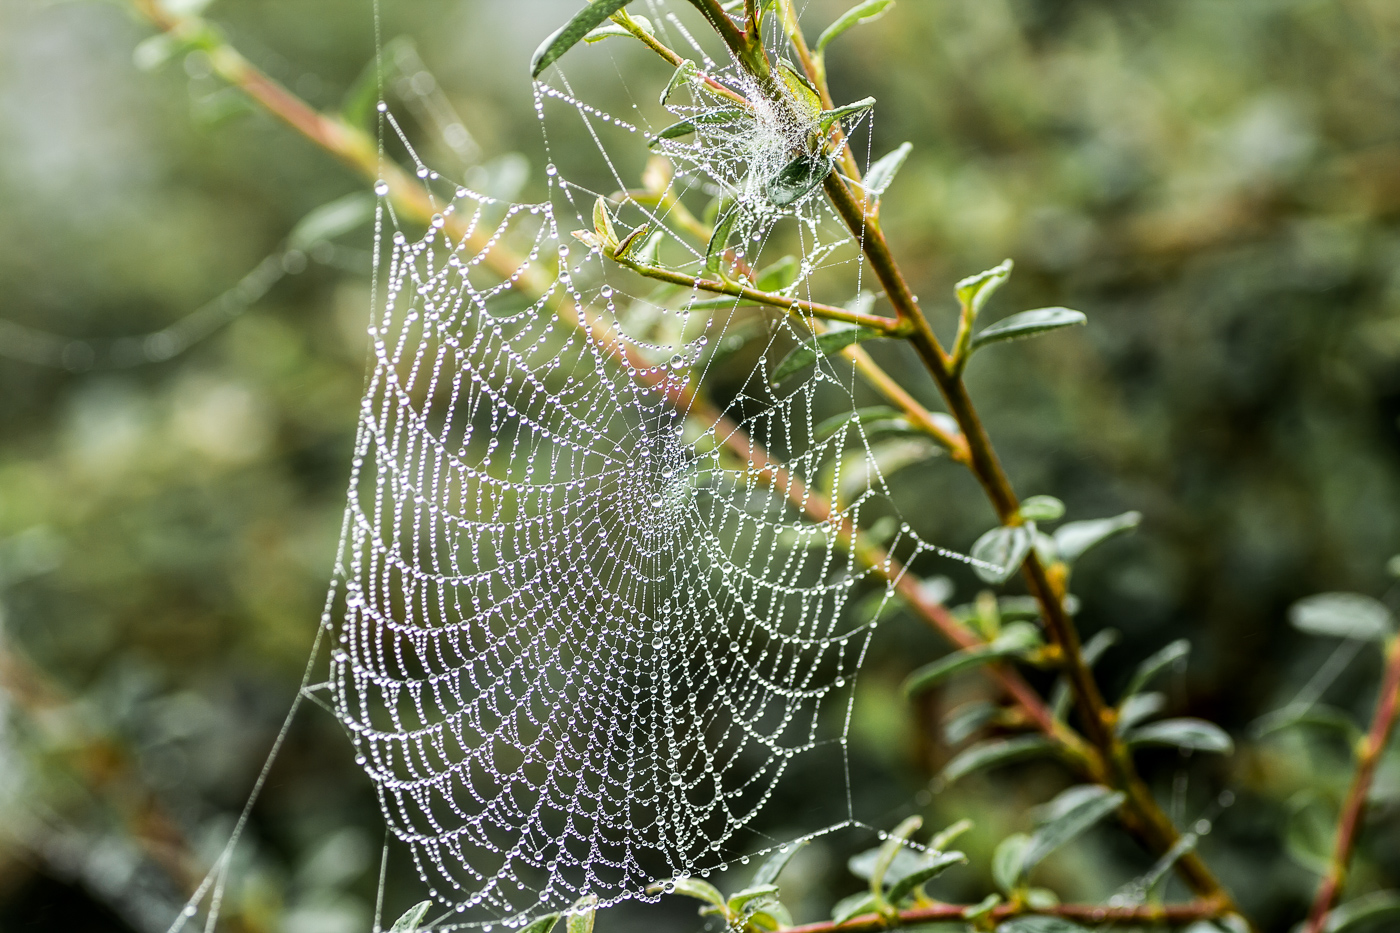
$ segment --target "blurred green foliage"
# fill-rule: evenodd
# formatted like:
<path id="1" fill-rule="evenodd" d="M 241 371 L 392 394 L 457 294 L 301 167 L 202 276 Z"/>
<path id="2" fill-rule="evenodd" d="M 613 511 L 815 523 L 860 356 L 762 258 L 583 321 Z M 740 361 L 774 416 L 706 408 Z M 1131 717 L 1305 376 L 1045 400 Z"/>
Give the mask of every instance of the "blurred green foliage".
<path id="1" fill-rule="evenodd" d="M 1085 634 L 1113 625 L 1125 636 L 1098 668 L 1110 689 L 1123 686 L 1137 662 L 1179 636 L 1195 643 L 1190 671 L 1167 679 L 1172 714 L 1209 717 L 1236 732 L 1297 695 L 1329 648 L 1287 628 L 1285 607 L 1317 590 L 1385 591 L 1384 565 L 1400 536 L 1400 6 L 1389 0 L 1180 0 L 1151 4 L 1082 0 L 909 0 L 831 45 L 828 64 L 837 100 L 876 96 L 873 154 L 914 143 L 885 207 L 885 229 L 917 292 L 951 332 L 953 281 L 1011 255 L 1018 273 L 995 299 L 1005 309 L 1059 304 L 1087 311 L 1089 327 L 1003 349 L 1001 366 L 977 359 L 968 378 L 1018 490 L 1060 497 L 1076 520 L 1141 510 L 1140 531 L 1088 557 L 1075 578 Z M 282 240 L 306 213 L 365 184 L 219 85 L 197 53 L 143 72 L 132 58 L 148 31 L 116 3 L 0 5 L 0 709 L 0 929 L 164 929 L 185 888 L 217 854 L 296 692 L 333 559 L 364 365 L 369 292 L 366 230 L 339 239 L 337 249 L 283 257 Z M 330 718 L 309 707 L 296 722 L 240 855 L 228 911 L 239 929 L 315 933 L 368 929 L 382 834 L 372 794 Z M 1271 930 L 1296 921 L 1315 883 L 1303 856 L 1346 783 L 1346 748 L 1324 734 L 1251 743 L 1226 763 L 1160 757 L 1161 790 L 1180 822 L 1213 815 L 1221 787 L 1237 796 L 1202 846 L 1243 902 Z M 987 689 L 969 678 L 908 704 L 900 681 L 944 647 L 904 617 L 885 625 L 858 689 L 851 748 L 860 810 L 897 819 L 920 809 L 934 826 L 971 814 L 979 826 L 960 843 L 977 864 L 1065 779 L 1049 765 L 1014 783 L 995 773 L 932 794 L 927 781 L 951 756 L 939 720 Z M 542 149 L 526 76 L 530 51 L 575 6 L 563 0 L 385 2 L 382 35 L 411 37 L 425 65 L 399 78 L 446 96 L 486 159 L 522 152 L 533 168 L 525 196 L 541 195 Z M 208 13 L 247 56 L 316 105 L 335 109 L 375 53 L 371 5 L 219 0 Z M 234 285 L 269 253 L 290 273 L 233 320 L 175 357 L 118 369 L 89 368 L 94 346 L 163 329 Z M 963 473 L 937 461 L 902 471 L 893 482 L 923 537 L 965 551 L 993 520 Z M 1148 864 L 1142 854 L 1101 829 L 1039 876 L 1076 897 L 1098 897 Z M 1353 890 L 1400 882 L 1400 756 L 1383 763 Z M 782 879 L 799 920 L 860 887 L 841 867 L 867 841 L 812 844 Z M 1361 652 L 1326 699 L 1365 717 L 1379 663 Z M 841 783 L 814 775 L 808 797 L 775 801 L 764 827 L 781 839 L 784 813 L 843 804 Z M 603 915 L 601 929 L 699 927 L 688 907 Z M 412 130 L 432 164 L 473 171 L 437 125 Z M 912 357 L 877 346 L 872 352 L 928 402 L 935 396 Z M 645 54 L 614 41 L 570 74 L 630 66 Z M 387 916 L 418 900 L 408 868 L 391 862 Z M 810 37 L 845 7 L 815 0 L 806 13 Z M 966 871 L 948 874 L 948 897 L 985 888 Z M 36 334 L 56 335 L 54 365 L 37 364 Z M 956 572 L 957 601 L 970 601 L 981 584 Z"/>

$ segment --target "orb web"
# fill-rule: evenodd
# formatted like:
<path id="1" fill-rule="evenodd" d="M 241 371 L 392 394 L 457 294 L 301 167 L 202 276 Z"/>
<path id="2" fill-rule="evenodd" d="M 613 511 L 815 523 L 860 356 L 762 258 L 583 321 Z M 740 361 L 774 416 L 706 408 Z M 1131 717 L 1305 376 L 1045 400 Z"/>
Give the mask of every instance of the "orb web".
<path id="1" fill-rule="evenodd" d="M 381 106 L 381 137 L 405 152 L 437 199 L 437 214 L 425 229 L 397 216 L 382 184 L 375 240 L 380 290 L 348 499 L 346 538 L 334 588 L 343 598 L 331 662 L 331 702 L 376 790 L 390 834 L 408 849 L 431 893 L 463 923 L 520 922 L 588 894 L 605 903 L 658 896 L 654 883 L 711 871 L 776 843 L 752 828 L 758 814 L 800 774 L 849 785 L 845 756 L 852 687 L 879 613 L 852 613 L 855 598 L 892 599 L 892 584 L 862 560 L 851 530 L 883 517 L 904 562 L 941 550 L 918 539 L 890 505 L 880 445 L 855 419 L 856 377 L 844 357 L 820 360 L 808 376 L 772 382 L 776 361 L 823 330 L 820 322 L 638 277 L 570 235 L 593 227 L 594 201 L 606 195 L 620 233 L 648 223 L 647 255 L 666 268 L 703 273 L 715 250 L 696 234 L 733 218 L 719 259 L 742 279 L 776 264 L 788 270 L 777 287 L 794 299 L 834 285 L 863 310 L 874 300 L 860 289 L 859 248 L 816 192 L 779 207 L 763 185 L 807 126 L 786 124 L 755 105 L 747 122 L 710 125 L 687 141 L 653 139 L 662 126 L 714 110 L 714 95 L 699 71 L 757 102 L 758 94 L 732 69 L 721 68 L 660 4 L 649 4 L 657 30 L 698 62 L 669 86 L 665 103 L 616 116 L 581 99 L 558 71 L 535 89 L 549 154 L 549 200 L 529 205 L 503 203 L 438 176 L 417 157 L 391 112 Z M 661 158 L 647 168 L 648 192 L 635 196 L 612 154 L 651 143 Z M 814 814 L 804 833 L 853 824 L 848 791 L 845 812 Z M 561 152 L 552 142 L 567 119 L 582 122 L 567 138 L 596 144 Z M 639 79 L 618 80 L 633 100 L 657 98 Z"/>

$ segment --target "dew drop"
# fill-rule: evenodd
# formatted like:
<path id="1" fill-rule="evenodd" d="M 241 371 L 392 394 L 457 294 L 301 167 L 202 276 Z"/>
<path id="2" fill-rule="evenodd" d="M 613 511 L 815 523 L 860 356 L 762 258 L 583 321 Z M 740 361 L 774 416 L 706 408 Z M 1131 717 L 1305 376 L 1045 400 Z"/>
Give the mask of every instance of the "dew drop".
<path id="1" fill-rule="evenodd" d="M 390 187 L 387 182 L 381 179 L 374 184 L 374 193 L 379 196 L 384 196 L 389 193 Z"/>

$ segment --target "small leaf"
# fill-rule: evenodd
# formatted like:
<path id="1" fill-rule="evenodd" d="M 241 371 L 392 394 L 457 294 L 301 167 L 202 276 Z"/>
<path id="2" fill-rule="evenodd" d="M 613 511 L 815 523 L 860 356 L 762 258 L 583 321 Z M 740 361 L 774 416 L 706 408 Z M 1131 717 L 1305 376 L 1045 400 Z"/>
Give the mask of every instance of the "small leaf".
<path id="1" fill-rule="evenodd" d="M 1320 727 L 1340 732 L 1349 744 L 1353 744 L 1361 738 L 1361 731 L 1349 714 L 1326 704 L 1315 703 L 1310 705 L 1291 705 L 1261 716 L 1251 725 L 1251 732 L 1259 739 L 1285 729 L 1305 725 Z"/>
<path id="2" fill-rule="evenodd" d="M 632 0 L 595 0 L 578 12 L 563 26 L 547 38 L 537 49 L 532 58 L 531 67 L 531 77 L 536 78 L 551 64 L 563 55 L 595 28 L 599 26 L 615 12 L 626 6 Z"/>
<path id="3" fill-rule="evenodd" d="M 610 22 L 591 31 L 583 37 L 583 41 L 590 44 L 598 42 L 611 37 L 629 37 L 634 34 L 619 23 Z M 650 35 L 654 35 L 654 30 L 649 20 L 642 16 L 638 15 L 631 17 L 632 22 L 644 32 Z"/>
<path id="4" fill-rule="evenodd" d="M 596 895 L 586 895 L 575 902 L 567 916 L 566 923 L 566 933 L 593 933 L 594 929 L 598 899 Z"/>
<path id="5" fill-rule="evenodd" d="M 1383 641 L 1392 635 L 1395 629 L 1393 618 L 1385 605 L 1370 597 L 1356 593 L 1334 592 L 1311 596 L 1294 603 L 1289 612 L 1289 619 L 1294 627 L 1309 634 L 1378 641 Z"/>
<path id="6" fill-rule="evenodd" d="M 871 878 L 882 850 L 878 847 L 866 850 L 850 858 L 847 863 L 848 870 L 855 876 L 868 882 Z M 887 872 L 897 876 L 901 876 L 918 868 L 918 855 L 906 847 L 900 849 Z"/>
<path id="7" fill-rule="evenodd" d="M 522 929 L 520 933 L 550 933 L 557 924 L 561 916 L 557 913 L 553 913 L 535 919 Z"/>
<path id="8" fill-rule="evenodd" d="M 1125 738 L 1130 746 L 1159 745 L 1226 754 L 1232 753 L 1234 746 L 1233 741 L 1227 733 L 1219 727 L 1206 721 L 1192 718 L 1179 718 L 1164 720 L 1141 727 L 1129 733 Z"/>
<path id="9" fill-rule="evenodd" d="M 912 143 L 905 142 L 870 166 L 861 183 L 869 196 L 878 198 L 885 192 L 912 151 Z"/>
<path id="10" fill-rule="evenodd" d="M 618 245 L 614 251 L 615 258 L 619 260 L 626 260 L 632 252 L 640 252 L 639 247 L 644 243 L 650 232 L 650 225 L 644 223 L 631 231 Z"/>
<path id="11" fill-rule="evenodd" d="M 822 105 L 820 94 L 805 74 L 795 68 L 786 59 L 779 59 L 777 63 L 778 67 L 776 73 L 806 118 L 815 118 L 821 113 Z"/>
<path id="12" fill-rule="evenodd" d="M 713 274 L 719 272 L 724 252 L 727 247 L 730 235 L 739 215 L 738 207 L 732 206 L 722 212 L 714 227 L 713 232 L 707 246 L 705 261 L 706 271 Z"/>
<path id="13" fill-rule="evenodd" d="M 1036 829 L 1022 854 L 1021 875 L 1026 875 L 1047 856 L 1057 849 L 1075 839 L 1119 807 L 1126 798 L 1125 794 L 1096 785 L 1084 785 L 1064 791 L 1049 807 L 1053 816 Z"/>
<path id="14" fill-rule="evenodd" d="M 1010 894 L 1019 887 L 1025 853 L 1031 842 L 1031 837 L 1022 833 L 1017 833 L 1003 839 L 995 849 L 992 861 L 992 871 L 993 879 L 1003 892 Z"/>
<path id="15" fill-rule="evenodd" d="M 768 292 L 778 292 L 794 283 L 797 279 L 802 266 L 796 256 L 786 255 L 759 272 L 754 285 L 758 290 Z"/>
<path id="16" fill-rule="evenodd" d="M 930 851 L 921 860 L 921 867 L 899 878 L 891 884 L 886 896 L 889 903 L 896 904 L 920 886 L 936 877 L 955 864 L 962 864 L 968 861 L 967 856 L 961 852 L 952 852 Z"/>
<path id="17" fill-rule="evenodd" d="M 305 252 L 316 244 L 334 239 L 355 229 L 373 219 L 375 211 L 375 198 L 369 194 L 357 192 L 326 203 L 312 210 L 300 220 L 288 235 L 287 243 L 290 248 Z"/>
<path id="18" fill-rule="evenodd" d="M 1082 655 L 1087 666 L 1091 667 L 1101 658 L 1103 654 L 1119 640 L 1119 632 L 1109 627 L 1098 632 L 1085 643 L 1082 649 Z M 1052 713 L 1058 720 L 1064 720 L 1068 713 L 1072 697 L 1068 680 L 1062 676 L 1057 682 L 1051 700 Z"/>
<path id="19" fill-rule="evenodd" d="M 1007 259 L 996 267 L 966 278 L 958 282 L 955 287 L 955 294 L 964 308 L 969 308 L 974 319 L 992 295 L 1009 279 L 1013 265 L 1012 260 Z"/>
<path id="20" fill-rule="evenodd" d="M 861 100 L 826 111 L 821 112 L 819 118 L 820 131 L 824 133 L 838 122 L 850 116 L 870 110 L 876 103 L 876 98 L 868 97 Z"/>
<path id="21" fill-rule="evenodd" d="M 894 863 L 897 855 L 907 851 L 905 843 L 911 835 L 922 826 L 922 818 L 916 815 L 907 818 L 899 824 L 881 846 L 870 876 L 870 886 L 872 894 L 878 894 L 884 885 L 886 874 Z"/>
<path id="22" fill-rule="evenodd" d="M 988 914 L 1001 903 L 1002 899 L 1001 895 L 994 893 L 989 895 L 976 905 L 969 907 L 963 911 L 963 918 L 968 921 L 974 921 Z"/>
<path id="23" fill-rule="evenodd" d="M 797 347 L 780 362 L 773 372 L 770 381 L 775 386 L 789 376 L 814 363 L 819 359 L 832 355 L 849 346 L 867 340 L 882 337 L 880 332 L 862 327 L 851 327 L 843 329 L 833 329 L 821 334 L 814 335 L 812 343 L 805 342 Z"/>
<path id="24" fill-rule="evenodd" d="M 946 849 L 948 845 L 959 837 L 973 828 L 974 824 L 972 820 L 964 818 L 950 825 L 933 836 L 929 843 L 929 848 L 938 851 Z"/>
<path id="25" fill-rule="evenodd" d="M 985 768 L 1053 754 L 1058 750 L 1056 744 L 1042 736 L 1030 735 L 1007 739 L 993 739 L 973 745 L 959 754 L 946 765 L 942 773 L 943 779 L 950 783 L 970 773 Z"/>
<path id="26" fill-rule="evenodd" d="M 775 900 L 779 889 L 775 884 L 768 883 L 749 887 L 734 894 L 727 901 L 728 910 L 734 914 L 741 915 L 756 910 L 766 902 Z"/>
<path id="27" fill-rule="evenodd" d="M 1065 308 L 1056 307 L 1036 309 L 1015 314 L 988 327 L 972 337 L 970 347 L 974 351 L 993 343 L 1026 338 L 1050 331 L 1087 323 L 1087 317 L 1081 312 Z"/>
<path id="28" fill-rule="evenodd" d="M 1386 890 L 1372 893 L 1356 898 L 1333 909 L 1330 914 L 1325 929 L 1326 933 L 1346 933 L 1346 931 L 1359 930 L 1364 926 L 1382 920 L 1389 921 L 1388 925 L 1400 924 L 1400 894 L 1394 891 Z"/>
<path id="29" fill-rule="evenodd" d="M 823 183 L 832 170 L 833 164 L 830 159 L 821 154 L 804 154 L 793 159 L 766 183 L 767 198 L 775 207 L 786 207 L 795 203 Z"/>
<path id="30" fill-rule="evenodd" d="M 1151 692 L 1129 696 L 1119 704 L 1117 719 L 1115 725 L 1116 732 L 1120 736 L 1160 712 L 1166 704 L 1166 696 L 1158 692 Z"/>
<path id="31" fill-rule="evenodd" d="M 1028 498 L 1022 502 L 1018 512 L 1022 519 L 1029 521 L 1042 522 L 1051 522 L 1059 520 L 1065 513 L 1064 503 L 1056 497 L 1045 495 L 1036 495 Z"/>
<path id="32" fill-rule="evenodd" d="M 877 912 L 878 903 L 874 895 L 867 891 L 851 895 L 840 900 L 832 908 L 832 919 L 834 923 L 840 924 L 860 915 Z"/>
<path id="33" fill-rule="evenodd" d="M 647 144 L 653 148 L 661 141 L 680 138 L 692 134 L 703 128 L 712 126 L 727 127 L 742 122 L 747 116 L 745 111 L 733 109 L 719 109 L 695 115 L 666 127 L 657 133 Z"/>
<path id="34" fill-rule="evenodd" d="M 1289 857 L 1301 866 L 1319 875 L 1324 875 L 1331 868 L 1331 855 L 1335 847 L 1336 812 L 1316 791 L 1306 790 L 1294 795 L 1288 802 L 1289 810 L 1284 836 L 1284 848 Z"/>
<path id="35" fill-rule="evenodd" d="M 1060 559 L 1066 563 L 1072 563 L 1091 548 L 1116 535 L 1135 528 L 1141 521 L 1141 512 L 1131 511 L 1112 518 L 1066 523 L 1055 530 L 1053 536 Z"/>
<path id="36" fill-rule="evenodd" d="M 1128 686 L 1124 692 L 1120 701 L 1128 699 L 1148 685 L 1157 675 L 1167 668 L 1177 665 L 1185 660 L 1189 655 L 1191 648 L 1189 640 L 1180 639 L 1170 643 L 1145 660 L 1140 664 Z"/>
<path id="37" fill-rule="evenodd" d="M 993 584 L 1003 584 L 1019 570 L 1030 550 L 1033 540 L 1033 530 L 1027 526 L 1004 526 L 992 529 L 978 539 L 971 548 L 970 557 L 982 563 L 973 565 L 974 572 L 984 581 Z"/>
<path id="38" fill-rule="evenodd" d="M 873 406 L 855 410 L 854 412 L 838 414 L 819 423 L 814 430 L 814 435 L 817 440 L 823 440 L 832 436 L 843 426 L 854 423 L 869 425 L 903 419 L 903 414 L 886 406 Z"/>
<path id="39" fill-rule="evenodd" d="M 1028 915 L 1009 920 L 996 927 L 997 933 L 1089 933 L 1085 927 L 1059 917 L 1040 915 Z"/>
<path id="40" fill-rule="evenodd" d="M 804 839 L 794 843 L 790 844 L 781 848 L 762 863 L 756 872 L 752 881 L 753 886 L 760 886 L 774 883 L 793 857 L 809 840 Z"/>
<path id="41" fill-rule="evenodd" d="M 975 701 L 956 708 L 944 722 L 944 739 L 950 745 L 958 745 L 999 715 L 1000 709 L 996 704 L 985 701 Z"/>
<path id="42" fill-rule="evenodd" d="M 618 244 L 618 239 L 612 221 L 611 214 L 606 198 L 600 196 L 595 203 L 593 213 L 594 232 L 605 245 L 615 249 Z"/>
<path id="43" fill-rule="evenodd" d="M 675 880 L 673 889 L 674 893 L 701 900 L 723 909 L 726 903 L 724 898 L 716 888 L 705 881 L 689 876 Z"/>
<path id="44" fill-rule="evenodd" d="M 664 107 L 677 86 L 694 78 L 699 74 L 698 65 L 692 60 L 686 59 L 678 66 L 660 95 L 660 103 Z"/>
<path id="45" fill-rule="evenodd" d="M 416 904 L 399 917 L 390 929 L 389 933 L 415 933 L 432 904 L 428 899 Z"/>
<path id="46" fill-rule="evenodd" d="M 907 698 L 927 690 L 952 674 L 1001 658 L 1022 654 L 1040 645 L 1042 641 L 1038 630 L 1035 626 L 1025 622 L 1014 622 L 1004 627 L 1000 635 L 990 643 L 954 652 L 937 661 L 919 668 L 904 681 L 903 690 Z"/>
<path id="47" fill-rule="evenodd" d="M 862 22 L 872 21 L 885 13 L 895 0 L 864 0 L 843 14 L 820 34 L 814 47 L 816 53 L 821 54 L 829 43 L 850 28 Z"/>

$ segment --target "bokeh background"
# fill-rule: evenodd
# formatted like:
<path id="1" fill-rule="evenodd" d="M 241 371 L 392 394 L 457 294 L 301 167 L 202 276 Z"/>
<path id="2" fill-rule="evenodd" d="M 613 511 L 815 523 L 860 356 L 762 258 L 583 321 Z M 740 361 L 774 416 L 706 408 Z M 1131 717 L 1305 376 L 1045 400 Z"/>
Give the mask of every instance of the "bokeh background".
<path id="1" fill-rule="evenodd" d="M 1293 698 L 1338 646 L 1296 634 L 1285 622 L 1290 601 L 1323 590 L 1387 593 L 1386 561 L 1400 546 L 1400 11 L 1392 0 L 902 0 L 886 18 L 848 33 L 830 51 L 837 99 L 877 96 L 876 156 L 909 139 L 915 149 L 884 209 L 886 230 L 926 306 L 948 312 L 953 281 L 1012 256 L 1018 269 L 994 311 L 1060 304 L 1085 310 L 1089 328 L 1009 347 L 972 373 L 972 387 L 1020 491 L 1061 496 L 1076 519 L 1142 510 L 1142 529 L 1086 557 L 1075 579 L 1085 633 L 1113 625 L 1125 638 L 1100 668 L 1115 689 L 1140 659 L 1178 636 L 1195 642 L 1190 668 L 1171 677 L 1172 712 L 1216 719 L 1239 737 L 1241 751 L 1226 762 L 1144 756 L 1143 763 L 1181 821 L 1214 820 L 1203 849 L 1269 930 L 1297 921 L 1316 880 L 1306 865 L 1346 779 L 1344 747 L 1325 736 L 1251 740 L 1250 723 Z M 167 56 L 121 2 L 2 2 L 0 21 L 0 930 L 161 931 L 223 844 L 298 689 L 332 565 L 365 358 L 370 263 L 365 229 L 289 251 L 286 238 L 309 212 L 368 184 L 219 84 L 199 54 Z M 563 0 L 385 0 L 381 25 L 402 66 L 389 86 L 434 165 L 540 197 L 544 156 L 526 71 L 530 52 L 577 5 Z M 370 929 L 382 836 L 372 793 L 330 717 L 309 706 L 295 722 L 241 845 L 225 911 L 232 928 L 273 933 L 345 933 Z M 981 897 L 989 849 L 1066 782 L 1054 766 L 1019 767 L 939 789 L 928 781 L 949 755 L 938 720 L 986 688 L 973 678 L 911 708 L 897 691 L 910 667 L 944 649 L 912 620 L 897 617 L 882 629 L 861 685 L 852 729 L 853 781 L 864 816 L 889 822 L 922 811 L 930 825 L 972 815 L 974 867 L 939 889 L 947 896 Z M 216 0 L 206 13 L 249 58 L 315 105 L 337 110 L 375 55 L 373 8 L 361 0 Z M 930 540 L 964 550 L 993 520 L 964 474 L 938 460 L 897 474 L 901 505 Z M 1048 864 L 1042 877 L 1068 897 L 1104 897 L 1149 860 L 1106 828 Z M 1393 749 L 1382 768 L 1352 890 L 1400 883 L 1400 758 Z M 785 879 L 787 899 L 809 920 L 858 886 L 842 863 L 870 840 L 836 837 L 806 850 Z M 1367 648 L 1345 665 L 1326 698 L 1364 718 L 1373 699 L 1379 658 Z M 687 904 L 604 913 L 602 930 L 703 928 Z M 797 808 L 844 810 L 844 783 L 816 774 L 810 798 L 783 801 L 764 819 L 776 837 Z M 389 918 L 417 899 L 411 871 L 391 858 L 383 908 Z M 931 402 L 914 361 L 882 349 L 882 359 Z M 814 36 L 845 4 L 813 0 L 804 15 Z M 953 572 L 962 602 L 976 594 L 975 580 Z M 634 55 L 610 48 L 607 69 Z"/>

